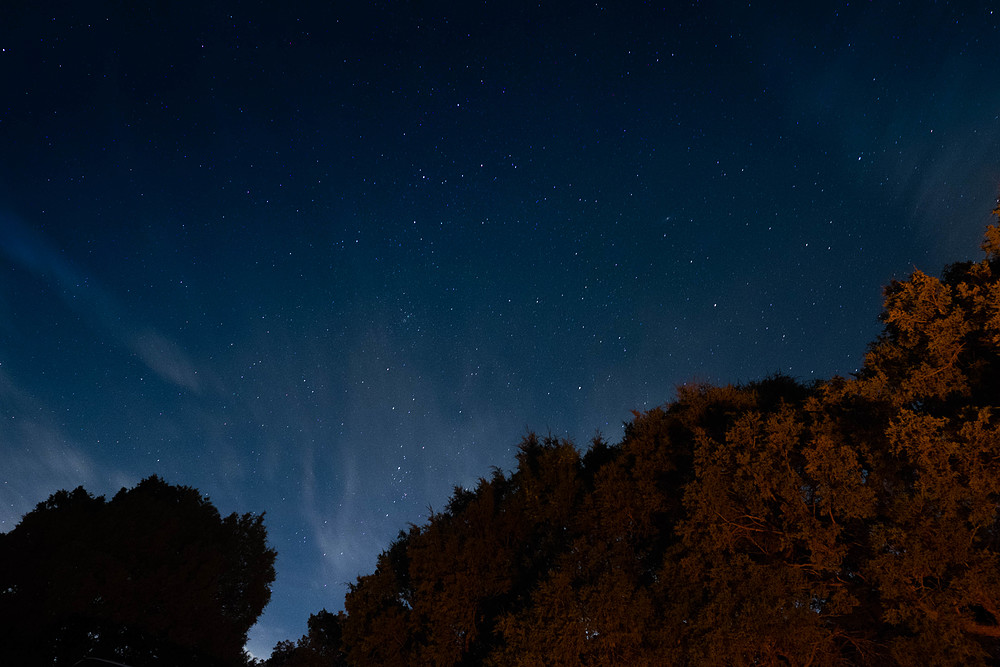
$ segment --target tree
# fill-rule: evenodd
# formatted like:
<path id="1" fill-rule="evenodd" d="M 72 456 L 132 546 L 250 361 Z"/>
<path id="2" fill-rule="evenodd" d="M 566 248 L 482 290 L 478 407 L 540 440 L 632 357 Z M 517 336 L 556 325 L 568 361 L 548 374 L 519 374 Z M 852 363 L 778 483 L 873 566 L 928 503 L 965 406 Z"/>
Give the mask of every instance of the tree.
<path id="1" fill-rule="evenodd" d="M 964 262 L 950 265 L 940 279 L 916 271 L 908 281 L 891 283 L 886 290 L 885 331 L 870 349 L 858 382 L 838 388 L 839 399 L 876 406 L 880 427 L 878 467 L 880 513 L 870 524 L 871 557 L 864 574 L 878 593 L 884 623 L 898 630 L 889 644 L 900 662 L 995 664 L 1000 657 L 1000 427 L 996 416 L 1000 403 L 1000 228 L 990 225 L 982 246 L 987 257 L 979 262 Z"/>
<path id="2" fill-rule="evenodd" d="M 882 333 L 869 349 L 859 374 L 804 385 L 781 375 L 739 386 L 682 386 L 673 402 L 634 417 L 617 446 L 597 441 L 582 458 L 570 443 L 528 437 L 521 443 L 515 471 L 481 480 L 474 490 L 456 489 L 447 509 L 401 535 L 379 559 L 377 569 L 351 586 L 341 624 L 344 651 L 351 664 L 520 665 L 907 665 L 1000 665 L 1000 227 L 989 226 L 982 261 L 953 264 L 938 279 L 919 271 L 886 287 Z"/>
<path id="3" fill-rule="evenodd" d="M 342 645 L 342 624 L 345 617 L 342 611 L 334 615 L 324 609 L 308 618 L 308 632 L 296 643 L 288 640 L 279 642 L 275 647 L 269 659 L 264 662 L 264 667 L 340 667 L 347 664 Z"/>
<path id="4" fill-rule="evenodd" d="M 580 454 L 567 442 L 529 436 L 522 443 L 518 454 L 519 470 L 509 478 L 497 469 L 490 479 L 481 479 L 475 490 L 456 489 L 446 511 L 434 514 L 428 524 L 403 533 L 379 558 L 375 573 L 359 578 L 347 596 L 344 638 L 351 664 L 407 665 L 414 664 L 481 664 L 499 645 L 498 620 L 527 603 L 532 589 L 564 550 L 570 537 L 573 509 L 580 498 Z"/>
<path id="5" fill-rule="evenodd" d="M 71 665 L 87 655 L 134 665 L 173 664 L 224 666 L 245 664 L 244 644 L 248 630 L 269 600 L 275 552 L 267 546 L 263 515 L 244 514 L 221 517 L 215 507 L 193 488 L 170 485 L 154 476 L 116 494 L 109 502 L 82 489 L 57 492 L 26 515 L 10 533 L 0 535 L 0 627 L 10 635 L 0 642 L 0 663 L 32 665 L 50 664 Z"/>

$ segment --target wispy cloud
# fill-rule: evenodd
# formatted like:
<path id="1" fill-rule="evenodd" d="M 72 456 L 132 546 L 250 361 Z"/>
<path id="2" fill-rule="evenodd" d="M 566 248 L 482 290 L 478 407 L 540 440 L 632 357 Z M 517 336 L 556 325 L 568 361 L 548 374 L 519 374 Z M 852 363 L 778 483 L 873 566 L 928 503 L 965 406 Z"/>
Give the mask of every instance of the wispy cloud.
<path id="1" fill-rule="evenodd" d="M 4 456 L 2 472 L 0 476 L 0 532 L 6 532 L 14 528 L 22 516 L 58 489 L 73 489 L 82 485 L 90 492 L 100 494 L 112 493 L 124 486 L 132 485 L 139 480 L 118 470 L 106 470 L 85 453 L 84 449 L 54 420 L 45 417 L 54 413 L 46 405 L 20 386 L 0 366 L 0 405 L 4 406 L 4 420 L 0 421 L 0 449 Z"/>
<path id="2" fill-rule="evenodd" d="M 54 283 L 66 305 L 80 314 L 89 325 L 116 340 L 131 352 L 162 380 L 196 393 L 200 391 L 201 385 L 196 367 L 182 347 L 161 333 L 128 316 L 127 310 L 111 291 L 66 259 L 37 232 L 13 216 L 0 214 L 0 251 L 19 266 Z"/>
<path id="3" fill-rule="evenodd" d="M 31 420 L 18 422 L 13 428 L 5 427 L 0 433 L 4 453 L 4 474 L 0 484 L 0 533 L 13 529 L 23 515 L 58 489 L 71 489 L 81 485 L 93 490 L 99 477 L 96 466 L 66 434 L 52 424 Z"/>
<path id="4" fill-rule="evenodd" d="M 199 380 L 198 373 L 194 365 L 179 345 L 152 329 L 147 329 L 140 333 L 129 337 L 128 344 L 146 366 L 155 372 L 159 377 L 196 393 L 200 391 L 201 384 Z"/>

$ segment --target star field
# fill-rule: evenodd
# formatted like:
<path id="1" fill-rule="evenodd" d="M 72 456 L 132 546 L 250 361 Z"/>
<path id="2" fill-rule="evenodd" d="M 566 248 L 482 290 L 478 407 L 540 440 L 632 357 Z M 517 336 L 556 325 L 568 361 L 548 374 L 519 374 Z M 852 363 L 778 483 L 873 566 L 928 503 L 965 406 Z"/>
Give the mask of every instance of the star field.
<path id="1" fill-rule="evenodd" d="M 976 254 L 1000 181 L 1000 100 L 996 13 L 971 3 L 828 3 L 779 10 L 748 3 L 639 4 L 523 3 L 366 3 L 348 10 L 331 3 L 225 5 L 181 2 L 145 9 L 100 2 L 56 10 L 16 1 L 0 10 L 0 446 L 0 530 L 6 531 L 50 492 L 79 485 L 107 495 L 152 473 L 207 493 L 222 512 L 266 511 L 270 540 L 279 553 L 272 602 L 251 634 L 250 651 L 265 656 L 277 640 L 300 637 L 310 612 L 342 606 L 345 583 L 366 572 L 399 530 L 444 506 L 454 485 L 472 485 L 493 466 L 510 469 L 518 441 L 530 429 L 587 443 L 597 431 L 613 442 L 632 413 L 666 403 L 684 381 L 742 382 L 778 371 L 806 380 L 854 372 L 878 330 L 881 286 L 917 267 L 930 271 Z"/>

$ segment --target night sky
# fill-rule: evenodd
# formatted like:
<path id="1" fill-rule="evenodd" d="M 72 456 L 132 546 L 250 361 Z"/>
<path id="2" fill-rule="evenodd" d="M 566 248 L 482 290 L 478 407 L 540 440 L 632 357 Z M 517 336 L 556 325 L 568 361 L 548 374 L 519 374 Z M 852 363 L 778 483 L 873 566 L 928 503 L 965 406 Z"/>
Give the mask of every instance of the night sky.
<path id="1" fill-rule="evenodd" d="M 263 512 L 278 559 L 272 601 L 251 633 L 250 651 L 266 657 L 276 641 L 301 636 L 310 612 L 341 609 L 347 582 L 374 569 L 375 558 L 403 528 L 444 507 L 454 485 L 472 486 L 494 466 L 510 470 L 519 441 L 529 430 L 571 439 L 584 448 L 597 432 L 616 443 L 631 412 L 662 405 L 682 382 L 745 382 L 779 371 L 806 381 L 856 371 L 877 332 L 882 285 L 919 267 L 935 274 L 948 262 L 979 257 L 978 245 L 1000 185 L 1000 13 L 977 3 L 789 3 L 806 9 L 775 9 L 766 3 L 647 4 L 430 2 L 154 2 L 152 10 L 118 2 L 42 3 L 14 1 L 0 7 L 0 532 L 60 487 L 109 495 L 152 474 L 205 492 L 222 512 Z"/>

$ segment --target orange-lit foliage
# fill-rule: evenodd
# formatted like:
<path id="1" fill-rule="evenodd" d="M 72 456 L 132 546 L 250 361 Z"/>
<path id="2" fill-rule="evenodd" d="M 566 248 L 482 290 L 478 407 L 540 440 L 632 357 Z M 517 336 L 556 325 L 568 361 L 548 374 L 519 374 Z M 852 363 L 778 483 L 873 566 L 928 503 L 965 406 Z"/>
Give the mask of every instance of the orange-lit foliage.
<path id="1" fill-rule="evenodd" d="M 351 664 L 638 665 L 728 665 L 997 664 L 1000 660 L 1000 421 L 1000 231 L 991 225 L 986 232 L 985 260 L 952 265 L 940 279 L 919 272 L 886 288 L 883 333 L 871 346 L 860 374 L 803 386 L 781 375 L 743 386 L 681 388 L 675 401 L 634 418 L 618 446 L 596 441 L 583 458 L 566 442 L 526 438 L 509 477 L 497 472 L 473 491 L 457 490 L 449 509 L 403 535 L 380 557 L 376 573 L 358 579 L 347 597 L 343 645 Z"/>

